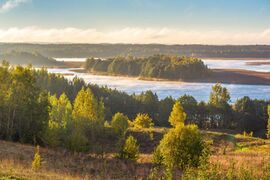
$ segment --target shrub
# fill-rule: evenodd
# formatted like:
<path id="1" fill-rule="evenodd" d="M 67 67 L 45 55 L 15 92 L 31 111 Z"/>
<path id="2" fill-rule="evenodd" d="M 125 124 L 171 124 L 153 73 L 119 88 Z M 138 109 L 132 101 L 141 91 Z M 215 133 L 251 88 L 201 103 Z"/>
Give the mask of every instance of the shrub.
<path id="1" fill-rule="evenodd" d="M 32 169 L 34 170 L 38 170 L 41 166 L 41 160 L 42 162 L 41 156 L 39 150 L 39 146 L 37 146 L 35 150 L 35 153 L 34 158 L 32 162 Z"/>
<path id="2" fill-rule="evenodd" d="M 134 127 L 139 129 L 146 128 L 152 128 L 154 125 L 153 121 L 149 116 L 148 114 L 142 114 L 141 113 L 137 114 L 137 115 L 134 122 L 133 123 Z"/>
<path id="3" fill-rule="evenodd" d="M 185 126 L 180 124 L 168 132 L 161 141 L 159 146 L 161 155 L 163 156 L 163 161 L 164 165 L 171 169 L 177 167 L 175 168 L 179 168 L 183 170 L 188 167 L 198 167 L 200 164 L 201 157 L 204 155 L 205 145 L 199 130 L 197 126 L 195 125 L 189 125 Z"/>
<path id="4" fill-rule="evenodd" d="M 66 145 L 69 150 L 76 152 L 85 152 L 89 150 L 89 141 L 87 137 L 83 134 L 82 130 L 78 128 L 74 128 L 71 133 L 67 138 L 67 145 Z"/>
<path id="5" fill-rule="evenodd" d="M 129 120 L 128 117 L 123 114 L 118 112 L 119 113 L 117 113 L 113 116 L 112 121 L 111 123 L 112 127 L 116 133 L 120 135 L 120 136 L 125 135 L 125 134 L 127 130 L 129 125 L 128 120 Z"/>
<path id="6" fill-rule="evenodd" d="M 160 150 L 160 146 L 159 146 L 154 150 L 153 155 L 152 161 L 155 165 L 160 166 L 161 166 L 164 160 L 164 159 Z"/>
<path id="7" fill-rule="evenodd" d="M 137 141 L 133 136 L 129 136 L 126 140 L 121 153 L 119 155 L 120 158 L 126 159 L 130 160 L 135 161 L 138 159 L 139 153 L 139 144 L 138 146 Z"/>

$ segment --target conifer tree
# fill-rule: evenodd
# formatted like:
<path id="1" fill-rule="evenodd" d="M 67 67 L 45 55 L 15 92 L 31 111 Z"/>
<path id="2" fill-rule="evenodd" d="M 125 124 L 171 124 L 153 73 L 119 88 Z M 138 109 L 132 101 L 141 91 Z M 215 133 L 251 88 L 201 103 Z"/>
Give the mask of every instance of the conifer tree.
<path id="1" fill-rule="evenodd" d="M 180 103 L 180 102 L 177 101 L 174 105 L 171 113 L 169 117 L 169 121 L 172 126 L 175 127 L 180 124 L 184 124 L 186 117 L 186 113 L 185 113 L 183 108 Z"/>

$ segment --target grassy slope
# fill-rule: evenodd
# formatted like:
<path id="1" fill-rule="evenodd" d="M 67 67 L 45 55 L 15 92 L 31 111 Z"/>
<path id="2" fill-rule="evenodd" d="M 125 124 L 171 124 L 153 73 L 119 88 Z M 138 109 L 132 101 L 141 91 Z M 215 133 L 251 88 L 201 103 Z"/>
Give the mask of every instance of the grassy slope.
<path id="1" fill-rule="evenodd" d="M 137 137 L 140 145 L 141 154 L 137 164 L 130 162 L 122 161 L 114 158 L 112 153 L 108 153 L 103 156 L 84 154 L 75 154 L 60 150 L 52 150 L 44 148 L 41 148 L 41 155 L 43 159 L 43 163 L 41 169 L 37 171 L 31 170 L 31 163 L 34 153 L 34 147 L 29 145 L 0 141 L 0 179 L 4 177 L 13 177 L 19 179 L 88 179 L 98 178 L 105 179 L 117 179 L 121 178 L 128 179 L 133 178 L 146 177 L 149 173 L 149 171 L 152 166 L 150 153 L 158 142 L 165 130 L 163 129 L 155 129 L 154 140 L 150 142 L 148 135 L 145 134 L 139 131 L 133 131 L 132 134 Z M 206 139 L 212 143 L 212 152 L 211 161 L 212 161 L 220 165 L 225 172 L 230 165 L 234 164 L 237 169 L 244 165 L 253 170 L 257 177 L 261 176 L 263 167 L 268 159 L 268 155 L 270 152 L 270 141 L 256 138 L 217 132 L 204 131 L 203 133 Z"/>

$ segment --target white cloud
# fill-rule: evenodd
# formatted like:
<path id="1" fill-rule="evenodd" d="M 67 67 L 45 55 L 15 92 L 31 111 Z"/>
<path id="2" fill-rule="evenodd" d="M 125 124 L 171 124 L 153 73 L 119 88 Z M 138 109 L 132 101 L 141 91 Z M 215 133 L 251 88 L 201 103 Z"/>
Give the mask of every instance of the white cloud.
<path id="1" fill-rule="evenodd" d="M 7 0 L 2 4 L 0 4 L 0 12 L 6 12 L 24 3 L 26 3 L 30 1 L 28 0 Z"/>
<path id="2" fill-rule="evenodd" d="M 210 31 L 203 32 L 197 31 L 183 31 L 178 29 L 162 28 L 159 29 L 155 28 L 130 28 L 132 27 L 111 31 L 100 31 L 96 29 L 63 28 L 59 29 L 53 28 L 49 29 L 34 27 L 15 28 L 4 29 L 0 29 L 0 42 L 28 42 L 51 43 L 121 43 L 150 43 L 173 44 L 270 44 L 270 28 L 260 32 L 240 32 Z"/>

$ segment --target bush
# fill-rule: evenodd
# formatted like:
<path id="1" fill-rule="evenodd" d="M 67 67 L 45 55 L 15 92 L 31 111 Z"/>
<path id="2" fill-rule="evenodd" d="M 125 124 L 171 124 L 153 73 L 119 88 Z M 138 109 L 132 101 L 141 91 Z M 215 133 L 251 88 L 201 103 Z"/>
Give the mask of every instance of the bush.
<path id="1" fill-rule="evenodd" d="M 83 134 L 82 130 L 78 128 L 74 128 L 71 133 L 67 138 L 67 145 L 66 145 L 69 150 L 76 152 L 85 152 L 89 150 L 89 141 L 87 137 Z"/>
<path id="2" fill-rule="evenodd" d="M 37 146 L 35 150 L 35 153 L 34 158 L 32 162 L 32 169 L 34 170 L 38 170 L 41 166 L 41 160 L 42 162 L 41 156 L 39 150 L 39 146 Z"/>
<path id="3" fill-rule="evenodd" d="M 128 117 L 123 114 L 118 112 L 119 113 L 117 113 L 113 116 L 112 121 L 111 123 L 112 127 L 116 133 L 120 135 L 120 136 L 125 135 L 125 134 L 127 130 L 129 125 L 128 121 L 129 121 Z"/>
<path id="4" fill-rule="evenodd" d="M 135 161 L 138 159 L 139 153 L 139 144 L 138 146 L 137 141 L 133 136 L 129 136 L 126 140 L 121 153 L 119 155 L 120 158 Z"/>
<path id="5" fill-rule="evenodd" d="M 163 164 L 164 159 L 160 150 L 160 146 L 159 146 L 154 150 L 153 155 L 152 161 L 155 165 L 160 166 Z"/>
<path id="6" fill-rule="evenodd" d="M 205 144 L 198 128 L 196 125 L 189 125 L 185 126 L 180 124 L 168 132 L 161 141 L 159 146 L 158 147 L 161 154 L 163 158 L 163 161 L 164 165 L 171 169 L 174 168 L 179 168 L 183 170 L 187 168 L 188 167 L 199 167 L 201 158 L 204 154 Z"/>
<path id="7" fill-rule="evenodd" d="M 146 128 L 152 128 L 154 125 L 153 121 L 149 116 L 148 114 L 142 114 L 141 113 L 137 114 L 137 115 L 134 122 L 133 123 L 134 127 L 139 129 Z"/>

